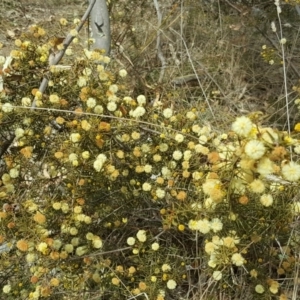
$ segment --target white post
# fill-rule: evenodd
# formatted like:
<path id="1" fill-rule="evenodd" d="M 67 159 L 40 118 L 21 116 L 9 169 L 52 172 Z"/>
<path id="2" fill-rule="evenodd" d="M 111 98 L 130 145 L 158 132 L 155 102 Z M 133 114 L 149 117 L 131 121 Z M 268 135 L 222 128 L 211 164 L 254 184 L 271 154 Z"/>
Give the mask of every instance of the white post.
<path id="1" fill-rule="evenodd" d="M 111 36 L 110 31 L 110 25 L 108 9 L 106 4 L 106 0 L 96 0 L 95 4 L 91 12 L 90 19 L 90 24 L 91 38 L 95 40 L 95 43 L 90 46 L 94 49 L 101 49 L 105 50 L 105 55 L 109 57 L 110 51 Z M 89 0 L 90 2 L 93 0 Z"/>

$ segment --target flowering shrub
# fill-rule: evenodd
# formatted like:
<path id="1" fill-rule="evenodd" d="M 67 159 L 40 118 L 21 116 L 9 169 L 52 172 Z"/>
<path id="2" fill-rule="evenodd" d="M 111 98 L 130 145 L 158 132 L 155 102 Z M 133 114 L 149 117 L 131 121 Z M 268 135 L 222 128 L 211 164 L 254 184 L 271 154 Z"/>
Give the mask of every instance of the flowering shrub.
<path id="1" fill-rule="evenodd" d="M 48 67 L 48 55 L 53 45 L 47 42 L 43 28 L 32 26 L 31 31 L 15 42 L 17 48 L 11 52 L 12 60 L 10 67 L 3 71 L 5 83 L 1 95 L 0 127 L 2 139 L 7 141 L 13 138 L 12 146 L 2 155 L 0 197 L 4 209 L 0 212 L 1 230 L 0 236 L 2 261 L 0 268 L 2 286 L 1 297 L 7 299 L 97 299 L 166 299 L 170 296 L 186 295 L 199 279 L 209 293 L 212 289 L 212 282 L 217 283 L 213 290 L 233 295 L 240 282 L 252 293 L 270 298 L 274 293 L 285 297 L 284 278 L 293 277 L 297 261 L 293 253 L 299 251 L 299 235 L 291 228 L 300 213 L 299 185 L 300 173 L 299 157 L 300 141 L 297 131 L 291 136 L 284 132 L 255 124 L 247 117 L 238 117 L 228 132 L 221 133 L 209 125 L 202 124 L 196 107 L 185 111 L 175 107 L 151 106 L 144 95 L 130 95 L 126 80 L 127 72 L 109 65 L 109 58 L 99 51 L 82 50 L 74 55 L 70 68 Z M 42 94 L 38 90 L 42 76 L 50 78 L 47 90 Z M 104 62 L 107 67 L 95 62 Z"/>

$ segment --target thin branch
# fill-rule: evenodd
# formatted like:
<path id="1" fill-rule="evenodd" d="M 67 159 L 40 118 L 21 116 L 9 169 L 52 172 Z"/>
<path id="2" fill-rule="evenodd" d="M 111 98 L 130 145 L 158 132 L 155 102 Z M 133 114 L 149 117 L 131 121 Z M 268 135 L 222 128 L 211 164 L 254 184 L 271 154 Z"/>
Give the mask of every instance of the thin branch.
<path id="1" fill-rule="evenodd" d="M 160 128 L 163 130 L 166 130 L 178 133 L 182 133 L 182 131 L 180 130 L 175 129 L 171 128 L 167 128 L 163 125 L 150 123 L 151 122 L 142 121 L 138 119 L 133 119 L 121 117 L 118 117 L 113 115 L 109 115 L 99 114 L 87 112 L 78 112 L 69 110 L 57 109 L 53 108 L 37 107 L 32 108 L 21 106 L 11 106 L 14 108 L 27 109 L 36 110 L 47 111 L 51 111 L 71 114 L 78 115 L 86 115 L 99 117 L 106 118 L 128 122 L 134 122 L 132 123 L 142 124 L 155 127 Z M 198 138 L 189 134 L 184 133 L 184 135 L 193 139 L 198 140 Z M 154 133 L 159 133 L 156 131 L 151 131 Z"/>
<path id="2" fill-rule="evenodd" d="M 275 3 L 277 10 L 277 15 L 279 23 L 280 31 L 279 29 L 280 37 L 278 38 L 281 49 L 282 57 L 283 72 L 284 82 L 284 87 L 286 106 L 287 124 L 289 136 L 291 133 L 290 116 L 289 107 L 288 94 L 287 79 L 286 60 L 285 50 L 284 45 L 282 42 L 283 38 L 283 34 L 281 18 L 280 17 L 281 9 L 278 2 L 278 5 Z"/>
<path id="3" fill-rule="evenodd" d="M 161 68 L 160 75 L 158 81 L 158 83 L 161 83 L 163 79 L 165 71 L 166 65 L 167 65 L 166 60 L 162 52 L 161 43 L 161 29 L 162 18 L 162 14 L 160 10 L 159 4 L 157 0 L 154 0 L 154 3 L 157 14 L 158 22 L 158 28 L 159 28 L 157 32 L 157 41 L 156 45 L 157 53 L 158 57 L 161 62 L 162 67 Z"/>
<path id="4" fill-rule="evenodd" d="M 70 258 L 73 260 L 80 259 L 87 257 L 89 257 L 103 255 L 119 252 L 122 252 L 123 251 L 132 249 L 132 247 L 124 247 L 126 248 L 122 248 L 109 251 L 101 252 L 96 252 L 82 256 L 78 257 L 74 257 Z"/>

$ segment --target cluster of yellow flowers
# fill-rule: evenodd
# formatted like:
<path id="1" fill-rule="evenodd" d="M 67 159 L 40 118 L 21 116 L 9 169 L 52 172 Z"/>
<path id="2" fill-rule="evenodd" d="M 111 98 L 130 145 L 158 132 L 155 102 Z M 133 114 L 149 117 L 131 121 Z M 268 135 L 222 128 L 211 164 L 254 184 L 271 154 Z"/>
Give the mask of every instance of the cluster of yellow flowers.
<path id="1" fill-rule="evenodd" d="M 284 0 L 285 2 L 289 4 L 296 5 L 300 3 L 300 0 Z"/>

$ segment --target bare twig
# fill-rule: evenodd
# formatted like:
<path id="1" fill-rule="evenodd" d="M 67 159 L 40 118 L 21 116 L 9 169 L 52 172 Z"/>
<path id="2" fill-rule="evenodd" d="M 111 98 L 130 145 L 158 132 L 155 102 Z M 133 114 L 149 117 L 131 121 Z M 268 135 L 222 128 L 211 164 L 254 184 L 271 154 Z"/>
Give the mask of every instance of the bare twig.
<path id="1" fill-rule="evenodd" d="M 289 135 L 290 135 L 291 131 L 290 118 L 289 120 L 290 115 L 289 108 L 288 93 L 287 80 L 287 76 L 286 59 L 284 43 L 282 42 L 284 38 L 283 35 L 282 24 L 280 15 L 281 11 L 281 8 L 278 0 L 278 2 L 275 1 L 275 3 L 277 10 L 277 15 L 279 26 L 279 37 L 276 32 L 276 34 L 280 45 L 282 57 L 283 74 L 284 82 L 284 87 L 286 106 L 286 115 L 288 131 Z M 291 150 L 291 154 L 292 156 L 292 152 Z"/>
<path id="2" fill-rule="evenodd" d="M 125 248 L 116 249 L 114 250 L 101 252 L 101 251 L 96 252 L 82 256 L 78 257 L 74 257 L 70 259 L 74 260 L 81 259 L 87 257 L 97 256 L 109 254 L 118 252 L 122 252 L 123 251 L 132 249 L 132 247 L 123 247 Z"/>
<path id="3" fill-rule="evenodd" d="M 157 32 L 157 41 L 156 45 L 157 53 L 158 57 L 161 62 L 162 67 L 161 68 L 160 75 L 158 80 L 158 84 L 162 82 L 166 66 L 167 65 L 166 62 L 165 58 L 162 52 L 161 45 L 161 29 L 160 29 L 162 21 L 162 14 L 160 10 L 159 4 L 157 0 L 154 0 L 154 3 L 157 14 L 158 22 L 158 28 L 159 28 Z"/>
<path id="4" fill-rule="evenodd" d="M 164 131 L 166 130 L 169 131 L 178 133 L 182 133 L 182 131 L 180 130 L 175 129 L 171 128 L 167 128 L 162 124 L 156 124 L 144 121 L 142 121 L 138 119 L 133 119 L 122 117 L 118 117 L 113 115 L 109 115 L 99 114 L 88 112 L 78 112 L 70 110 L 58 109 L 53 108 L 37 107 L 31 108 L 23 106 L 12 106 L 13 108 L 24 109 L 32 109 L 36 110 L 57 112 L 70 114 L 79 115 L 85 115 L 99 117 L 106 118 L 128 122 L 138 124 L 142 124 L 148 126 L 152 126 L 158 128 L 159 128 Z M 190 139 L 198 140 L 198 138 L 192 135 L 185 133 L 184 136 L 192 138 Z M 152 133 L 157 133 L 162 133 L 154 130 L 153 129 Z M 144 126 L 143 129 L 145 128 Z"/>

